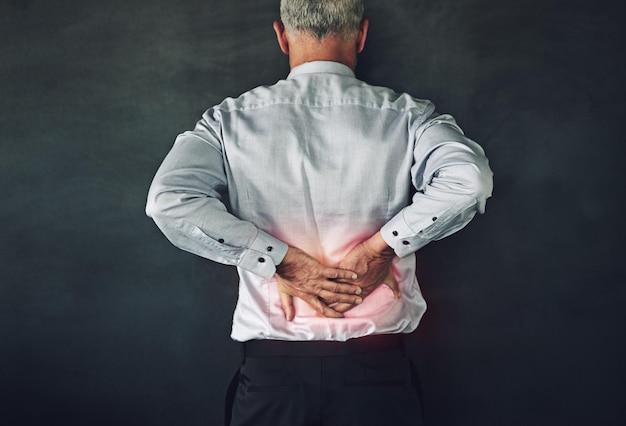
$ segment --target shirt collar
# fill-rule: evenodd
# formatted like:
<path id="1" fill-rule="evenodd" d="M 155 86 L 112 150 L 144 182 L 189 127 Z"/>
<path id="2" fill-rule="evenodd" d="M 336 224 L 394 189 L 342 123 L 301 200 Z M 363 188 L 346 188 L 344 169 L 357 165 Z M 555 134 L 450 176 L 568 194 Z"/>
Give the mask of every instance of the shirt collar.
<path id="1" fill-rule="evenodd" d="M 307 62 L 297 66 L 292 69 L 287 78 L 290 79 L 304 74 L 321 73 L 328 73 L 341 75 L 355 78 L 354 72 L 347 66 L 339 62 L 327 61 L 314 61 L 312 62 Z"/>

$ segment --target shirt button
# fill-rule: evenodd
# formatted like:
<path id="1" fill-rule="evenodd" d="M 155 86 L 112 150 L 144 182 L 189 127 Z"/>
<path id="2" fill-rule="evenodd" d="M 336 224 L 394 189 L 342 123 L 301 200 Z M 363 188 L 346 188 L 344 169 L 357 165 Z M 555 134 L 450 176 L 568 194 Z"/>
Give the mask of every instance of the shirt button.
<path id="1" fill-rule="evenodd" d="M 396 231 L 394 231 L 393 230 L 392 235 L 397 237 L 398 236 L 398 232 Z"/>
<path id="2" fill-rule="evenodd" d="M 221 238 L 217 241 L 221 244 L 223 244 L 224 243 L 224 239 L 221 239 Z"/>
<path id="3" fill-rule="evenodd" d="M 437 217 L 433 217 L 432 220 L 432 221 L 436 221 L 438 218 Z"/>
<path id="4" fill-rule="evenodd" d="M 405 240 L 405 241 L 402 242 L 404 246 L 410 245 L 410 242 Z"/>
<path id="5" fill-rule="evenodd" d="M 273 251 L 273 247 L 272 246 L 268 246 L 267 249 L 268 253 L 269 252 Z"/>
<path id="6" fill-rule="evenodd" d="M 259 259 L 258 257 L 258 262 L 260 263 L 264 263 L 265 261 L 266 260 L 262 257 L 260 257 Z"/>

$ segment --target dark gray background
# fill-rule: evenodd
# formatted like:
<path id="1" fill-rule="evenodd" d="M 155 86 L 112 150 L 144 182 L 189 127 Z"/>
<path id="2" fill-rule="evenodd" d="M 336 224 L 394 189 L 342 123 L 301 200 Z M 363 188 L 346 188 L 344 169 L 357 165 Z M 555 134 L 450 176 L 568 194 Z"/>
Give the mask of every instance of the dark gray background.
<path id="1" fill-rule="evenodd" d="M 287 59 L 277 49 L 270 23 L 278 16 L 278 0 L 135 0 L 83 1 L 1 0 L 0 7 L 0 424 L 8 425 L 219 425 L 222 418 L 222 398 L 238 359 L 238 346 L 229 340 L 230 320 L 237 291 L 234 270 L 183 252 L 170 245 L 144 213 L 145 195 L 153 175 L 178 133 L 191 127 L 208 106 L 260 84 L 271 84 L 288 73 Z M 357 70 L 361 79 L 434 100 L 440 111 L 454 114 L 468 135 L 485 147 L 495 172 L 495 190 L 486 212 L 460 233 L 420 250 L 418 275 L 430 307 L 418 332 L 410 337 L 411 350 L 421 370 L 430 425 L 618 425 L 624 421 L 625 338 L 624 197 L 624 2 L 565 0 L 369 0 L 370 38 Z"/>

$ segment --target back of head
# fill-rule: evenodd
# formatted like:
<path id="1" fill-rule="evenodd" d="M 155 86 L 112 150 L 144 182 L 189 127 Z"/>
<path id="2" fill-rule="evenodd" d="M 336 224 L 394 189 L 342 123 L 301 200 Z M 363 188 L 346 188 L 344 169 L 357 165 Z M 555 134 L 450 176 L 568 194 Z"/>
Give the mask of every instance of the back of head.
<path id="1" fill-rule="evenodd" d="M 360 22 L 363 18 L 364 8 L 363 0 L 281 0 L 280 10 L 282 22 L 289 33 L 299 33 L 313 36 L 320 40 L 327 36 L 336 36 L 348 38 L 352 36 L 358 31 Z"/>

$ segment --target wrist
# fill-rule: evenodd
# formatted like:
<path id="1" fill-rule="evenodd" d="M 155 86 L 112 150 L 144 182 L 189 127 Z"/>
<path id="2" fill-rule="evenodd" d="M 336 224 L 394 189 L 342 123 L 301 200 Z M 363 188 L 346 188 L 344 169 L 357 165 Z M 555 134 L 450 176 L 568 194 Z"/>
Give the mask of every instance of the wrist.
<path id="1" fill-rule="evenodd" d="M 378 232 L 364 242 L 369 250 L 370 250 L 379 256 L 392 255 L 394 254 L 393 250 L 386 242 L 383 238 L 381 233 Z"/>
<path id="2" fill-rule="evenodd" d="M 284 256 L 283 257 L 280 262 L 276 265 L 277 271 L 282 267 L 284 268 L 287 265 L 291 262 L 295 253 L 293 247 L 289 246 L 288 246 Z"/>

